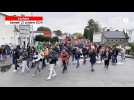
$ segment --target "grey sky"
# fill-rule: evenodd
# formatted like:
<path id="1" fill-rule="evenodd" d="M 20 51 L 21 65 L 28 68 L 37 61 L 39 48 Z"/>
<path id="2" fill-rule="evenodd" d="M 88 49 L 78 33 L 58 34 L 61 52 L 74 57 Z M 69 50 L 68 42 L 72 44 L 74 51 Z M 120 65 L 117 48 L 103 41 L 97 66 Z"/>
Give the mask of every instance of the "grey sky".
<path id="1" fill-rule="evenodd" d="M 96 21 L 102 26 L 100 27 L 113 27 L 115 29 L 119 29 L 121 30 L 126 27 L 129 29 L 133 29 L 134 27 L 134 12 L 32 12 L 32 16 L 33 15 L 37 16 L 35 15 L 43 16 L 45 20 L 44 21 L 44 26 L 51 28 L 52 31 L 55 30 L 59 29 L 63 31 L 64 32 L 74 33 L 75 32 L 83 32 L 84 28 L 87 24 L 88 20 L 92 18 Z M 27 15 L 31 15 L 31 13 L 29 12 L 3 12 L 12 15 L 12 14 L 16 14 L 21 15 L 19 14 L 23 13 Z M 123 21 L 124 18 L 128 20 L 128 24 L 127 22 L 125 26 L 125 23 Z M 36 28 L 38 26 L 35 26 L 35 30 Z"/>

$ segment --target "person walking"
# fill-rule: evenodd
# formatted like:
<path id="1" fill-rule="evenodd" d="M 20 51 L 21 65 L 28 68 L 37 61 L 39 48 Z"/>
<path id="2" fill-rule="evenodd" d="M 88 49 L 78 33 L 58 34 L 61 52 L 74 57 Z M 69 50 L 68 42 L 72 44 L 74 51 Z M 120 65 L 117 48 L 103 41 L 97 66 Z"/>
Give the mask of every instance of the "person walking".
<path id="1" fill-rule="evenodd" d="M 56 72 L 55 68 L 58 57 L 57 53 L 52 49 L 50 49 L 50 52 L 48 56 L 50 66 L 49 64 L 49 75 L 47 79 L 48 80 L 52 79 L 51 78 L 56 76 Z"/>
<path id="2" fill-rule="evenodd" d="M 121 61 L 123 62 L 125 59 L 125 55 L 126 51 L 125 48 L 121 48 Z"/>
<path id="3" fill-rule="evenodd" d="M 80 64 L 79 59 L 80 61 L 81 53 L 79 48 L 77 48 L 75 54 L 75 59 L 77 63 L 76 68 L 78 68 Z"/>
<path id="4" fill-rule="evenodd" d="M 111 58 L 111 54 L 109 48 L 106 48 L 105 52 L 104 53 L 104 63 L 105 67 L 104 67 L 107 71 L 109 67 L 109 62 Z"/>
<path id="5" fill-rule="evenodd" d="M 32 48 L 29 46 L 27 50 L 28 54 L 27 59 L 27 65 L 30 70 L 32 66 L 33 54 Z"/>
<path id="6" fill-rule="evenodd" d="M 68 58 L 69 55 L 64 48 L 63 51 L 61 53 L 61 58 L 63 66 L 63 70 L 62 72 L 63 74 L 66 70 L 67 72 L 67 64 L 68 60 L 69 56 Z"/>
<path id="7" fill-rule="evenodd" d="M 74 46 L 72 49 L 72 61 L 73 63 L 75 59 L 75 55 L 76 49 Z"/>
<path id="8" fill-rule="evenodd" d="M 91 72 L 94 72 L 95 71 L 93 67 L 94 67 L 94 65 L 96 62 L 96 55 L 95 48 L 91 48 L 89 55 L 90 57 L 91 68 Z"/>
<path id="9" fill-rule="evenodd" d="M 67 66 L 71 63 L 69 63 L 71 52 L 70 50 L 72 49 L 68 46 L 66 46 L 65 49 L 68 54 L 67 63 L 66 62 Z"/>
<path id="10" fill-rule="evenodd" d="M 42 51 L 41 49 L 40 54 L 42 66 L 42 70 L 45 68 L 43 67 L 47 67 L 46 66 L 45 62 L 43 62 L 45 58 L 44 53 L 43 49 Z"/>
<path id="11" fill-rule="evenodd" d="M 19 57 L 20 59 L 20 54 L 18 46 L 13 50 L 13 63 L 15 67 L 14 72 L 16 72 L 19 67 L 18 62 Z"/>
<path id="12" fill-rule="evenodd" d="M 24 51 L 24 54 L 22 55 L 23 59 L 22 57 L 22 62 L 21 66 L 22 68 L 21 72 L 24 73 L 25 71 L 29 71 L 30 73 L 30 70 L 27 64 L 28 59 L 28 55 L 26 51 Z"/>
<path id="13" fill-rule="evenodd" d="M 103 46 L 100 50 L 100 61 L 102 62 L 104 59 L 104 48 Z"/>
<path id="14" fill-rule="evenodd" d="M 88 50 L 85 46 L 82 48 L 83 60 L 83 64 L 86 64 L 86 59 L 88 54 Z"/>
<path id="15" fill-rule="evenodd" d="M 34 58 L 33 62 L 35 67 L 35 71 L 33 75 L 34 76 L 36 76 L 38 72 L 40 73 L 41 72 L 42 64 L 42 57 L 40 53 L 41 52 L 37 52 L 34 54 Z"/>
<path id="16" fill-rule="evenodd" d="M 118 51 L 116 47 L 114 47 L 112 51 L 112 62 L 113 64 L 117 64 L 118 60 L 117 62 Z"/>

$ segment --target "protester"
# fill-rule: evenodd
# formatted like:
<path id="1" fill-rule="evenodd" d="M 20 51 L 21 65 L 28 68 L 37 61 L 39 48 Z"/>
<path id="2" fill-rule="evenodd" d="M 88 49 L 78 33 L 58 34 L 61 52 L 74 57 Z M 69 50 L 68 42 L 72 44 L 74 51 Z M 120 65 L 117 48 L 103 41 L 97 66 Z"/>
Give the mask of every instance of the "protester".
<path id="1" fill-rule="evenodd" d="M 72 49 L 72 61 L 73 63 L 75 59 L 75 55 L 76 49 L 74 46 Z"/>
<path id="2" fill-rule="evenodd" d="M 96 71 L 94 69 L 94 65 L 96 62 L 96 52 L 94 47 L 91 47 L 91 50 L 89 54 L 90 56 L 91 69 L 92 72 Z"/>
<path id="3" fill-rule="evenodd" d="M 117 64 L 118 60 L 117 62 L 118 51 L 116 47 L 114 47 L 112 51 L 112 62 L 113 64 Z"/>
<path id="4" fill-rule="evenodd" d="M 40 73 L 41 72 L 42 64 L 42 57 L 40 52 L 38 53 L 37 51 L 34 55 L 34 59 L 33 62 L 35 67 L 35 71 L 33 75 L 34 76 L 36 76 L 38 72 Z"/>
<path id="5" fill-rule="evenodd" d="M 104 59 L 104 48 L 103 46 L 100 50 L 100 57 L 101 63 Z"/>
<path id="6" fill-rule="evenodd" d="M 19 69 L 21 69 L 21 73 L 22 71 L 23 73 L 27 71 L 30 72 L 35 69 L 33 76 L 34 74 L 34 76 L 41 72 L 45 67 L 49 69 L 49 74 L 47 78 L 49 80 L 56 76 L 57 74 L 56 72 L 57 64 L 59 64 L 58 60 L 61 58 L 61 62 L 63 66 L 62 73 L 65 73 L 70 65 L 69 63 L 70 59 L 71 58 L 72 58 L 72 62 L 76 61 L 76 68 L 79 68 L 81 64 L 81 59 L 83 59 L 83 64 L 86 65 L 88 64 L 87 60 L 90 59 L 91 67 L 91 72 L 93 72 L 95 71 L 94 66 L 96 63 L 96 59 L 97 61 L 99 57 L 100 62 L 104 60 L 104 65 L 106 70 L 108 70 L 111 58 L 113 63 L 117 63 L 117 61 L 118 51 L 116 47 L 112 48 L 93 43 L 85 39 L 86 40 L 81 40 L 76 44 L 70 41 L 68 42 L 60 42 L 53 45 L 51 44 L 45 44 L 42 49 L 43 50 L 38 50 L 33 46 L 28 45 L 27 48 L 20 48 L 20 46 L 18 46 L 12 50 L 13 63 L 15 66 L 15 72 Z M 5 55 L 9 54 L 10 49 L 9 48 L 7 49 L 2 49 L 0 50 L 0 54 L 1 58 L 3 58 L 3 54 Z M 124 61 L 125 57 L 125 49 L 123 48 L 122 47 L 121 54 L 122 61 Z M 102 62 L 98 63 L 101 64 L 101 63 Z"/>
<path id="7" fill-rule="evenodd" d="M 50 63 L 49 68 L 49 75 L 47 79 L 50 80 L 51 78 L 56 76 L 55 66 L 57 61 L 58 57 L 57 53 L 52 49 L 51 49 L 48 57 L 49 59 L 49 65 Z"/>
<path id="8" fill-rule="evenodd" d="M 63 74 L 66 70 L 67 72 L 67 64 L 68 60 L 69 56 L 68 58 L 69 54 L 66 52 L 65 48 L 61 53 L 61 58 L 63 66 L 63 71 L 62 72 Z"/>
<path id="9" fill-rule="evenodd" d="M 28 59 L 28 55 L 27 51 L 24 51 L 22 57 L 22 64 L 19 66 L 23 68 L 22 69 L 21 72 L 30 71 L 30 70 L 27 64 Z"/>
<path id="10" fill-rule="evenodd" d="M 75 54 L 75 58 L 77 63 L 76 68 L 78 68 L 80 64 L 79 59 L 80 61 L 81 54 L 80 49 L 77 48 Z"/>
<path id="11" fill-rule="evenodd" d="M 109 62 L 111 58 L 111 54 L 109 48 L 106 48 L 105 52 L 104 53 L 104 59 L 105 69 L 108 70 L 109 64 Z"/>
<path id="12" fill-rule="evenodd" d="M 14 72 L 16 72 L 19 67 L 18 62 L 19 57 L 20 59 L 20 47 L 18 45 L 13 51 L 13 64 L 15 65 L 15 69 Z"/>
<path id="13" fill-rule="evenodd" d="M 82 49 L 83 59 L 83 64 L 86 64 L 86 59 L 88 56 L 88 48 L 86 48 L 85 45 Z"/>
<path id="14" fill-rule="evenodd" d="M 121 60 L 124 61 L 125 59 L 125 55 L 126 51 L 125 48 L 121 48 Z"/>

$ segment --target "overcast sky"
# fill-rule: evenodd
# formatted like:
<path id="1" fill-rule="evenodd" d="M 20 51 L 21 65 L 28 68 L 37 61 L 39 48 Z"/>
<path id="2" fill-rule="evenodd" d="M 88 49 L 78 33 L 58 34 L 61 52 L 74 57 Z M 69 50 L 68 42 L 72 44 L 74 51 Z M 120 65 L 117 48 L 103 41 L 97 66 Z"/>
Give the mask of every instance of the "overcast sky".
<path id="1" fill-rule="evenodd" d="M 44 18 L 44 24 L 43 26 L 49 27 L 52 31 L 54 30 L 58 30 L 58 29 L 63 31 L 64 32 L 74 33 L 75 32 L 83 32 L 84 30 L 84 28 L 87 24 L 88 20 L 92 18 L 99 23 L 101 27 L 114 27 L 112 28 L 121 30 L 126 27 L 129 29 L 134 29 L 134 12 L 32 12 L 32 15 L 37 16 L 35 15 L 43 16 Z M 17 15 L 21 15 L 19 14 L 23 13 L 27 15 L 31 15 L 31 13 L 29 12 L 3 12 L 10 15 L 16 14 Z M 36 28 L 37 26 L 34 27 L 36 31 Z"/>

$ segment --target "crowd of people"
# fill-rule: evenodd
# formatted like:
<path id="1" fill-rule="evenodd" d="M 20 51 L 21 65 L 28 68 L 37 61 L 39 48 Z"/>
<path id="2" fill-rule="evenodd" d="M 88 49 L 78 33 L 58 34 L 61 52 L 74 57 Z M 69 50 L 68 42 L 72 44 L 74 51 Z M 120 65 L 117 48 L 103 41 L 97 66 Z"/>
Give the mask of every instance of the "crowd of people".
<path id="1" fill-rule="evenodd" d="M 83 59 L 83 64 L 86 65 L 88 60 L 88 58 L 91 64 L 90 66 L 88 65 L 91 69 L 91 73 L 95 71 L 94 66 L 95 65 L 97 60 L 98 60 L 101 62 L 105 61 L 104 62 L 104 67 L 107 71 L 108 70 L 110 62 L 112 62 L 112 64 L 117 64 L 118 60 L 117 57 L 120 53 L 123 62 L 125 59 L 125 50 L 124 48 L 120 49 L 120 50 L 115 47 L 106 46 L 93 43 L 86 40 L 84 40 L 79 43 L 75 44 L 70 42 L 69 43 L 63 42 L 52 44 L 54 45 L 50 44 L 44 45 L 43 49 L 39 50 L 37 50 L 37 48 L 33 46 L 27 46 L 27 48 L 22 48 L 19 46 L 18 46 L 12 50 L 12 55 L 14 67 L 15 68 L 14 70 L 15 72 L 21 70 L 21 72 L 25 72 L 25 71 L 29 72 L 33 69 L 35 69 L 34 76 L 41 72 L 45 67 L 48 67 L 49 69 L 49 74 L 47 78 L 48 80 L 51 79 L 56 76 L 56 69 L 55 69 L 58 63 L 56 63 L 60 60 L 62 63 L 63 68 L 62 73 L 64 74 L 68 69 L 68 65 L 69 67 L 71 62 L 71 64 L 75 62 L 76 64 L 76 69 L 80 67 L 80 60 Z"/>

